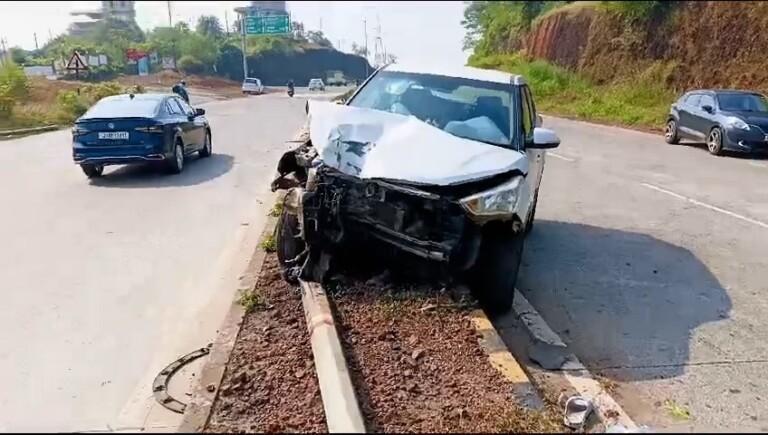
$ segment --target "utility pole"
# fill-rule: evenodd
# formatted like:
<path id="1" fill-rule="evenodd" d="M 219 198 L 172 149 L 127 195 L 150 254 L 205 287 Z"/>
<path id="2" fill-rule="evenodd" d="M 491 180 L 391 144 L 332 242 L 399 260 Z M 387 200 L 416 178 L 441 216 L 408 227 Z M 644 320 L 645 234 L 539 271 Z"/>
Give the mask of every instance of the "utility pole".
<path id="1" fill-rule="evenodd" d="M 7 62 L 7 56 L 8 54 L 6 50 L 7 39 L 3 37 L 0 37 L 0 50 L 2 50 L 2 64 L 6 64 Z"/>
<path id="2" fill-rule="evenodd" d="M 228 16 L 228 12 L 225 8 L 225 28 L 227 37 L 229 37 L 229 32 Z"/>
<path id="3" fill-rule="evenodd" d="M 35 44 L 35 50 L 39 50 L 38 40 L 37 37 L 36 33 L 33 33 L 34 40 Z"/>
<path id="4" fill-rule="evenodd" d="M 365 77 L 367 78 L 369 74 L 368 65 L 368 50 L 367 29 L 367 24 L 365 19 L 363 19 L 364 29 L 364 38 L 365 70 Z"/>
<path id="5" fill-rule="evenodd" d="M 244 81 L 248 76 L 248 69 L 246 53 L 246 25 L 245 20 L 247 11 L 244 10 L 240 15 L 240 25 L 242 37 L 241 45 L 242 55 L 243 67 Z"/>
<path id="6" fill-rule="evenodd" d="M 169 0 L 167 2 L 168 19 L 169 27 L 173 27 L 172 22 L 171 3 L 171 1 Z"/>

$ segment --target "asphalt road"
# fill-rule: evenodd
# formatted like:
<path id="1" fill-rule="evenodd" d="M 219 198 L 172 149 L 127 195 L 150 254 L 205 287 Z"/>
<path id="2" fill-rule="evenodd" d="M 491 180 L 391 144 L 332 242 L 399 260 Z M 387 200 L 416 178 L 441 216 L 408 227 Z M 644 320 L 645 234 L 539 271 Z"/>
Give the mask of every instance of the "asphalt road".
<path id="1" fill-rule="evenodd" d="M 595 373 L 617 383 L 616 397 L 628 413 L 639 423 L 658 430 L 768 431 L 768 300 L 768 188 L 768 164 L 763 160 L 735 156 L 713 157 L 702 146 L 666 144 L 661 136 L 547 117 L 544 125 L 557 131 L 563 142 L 560 148 L 548 153 L 539 199 L 536 225 L 527 242 L 518 287 L 585 365 Z M 690 418 L 683 417 L 681 409 L 689 409 Z"/>
<path id="2" fill-rule="evenodd" d="M 274 94 L 204 104 L 212 126 L 214 155 L 208 159 L 191 158 L 181 175 L 166 175 L 143 167 L 107 167 L 104 179 L 89 181 L 71 159 L 70 132 L 58 131 L 0 143 L 0 176 L 4 187 L 0 191 L 0 279 L 3 301 L 0 305 L 0 431 L 173 430 L 181 418 L 154 403 L 150 384 L 159 371 L 178 357 L 212 342 L 232 299 L 241 271 L 245 268 L 271 205 L 269 187 L 277 161 L 304 118 L 304 99 Z"/>

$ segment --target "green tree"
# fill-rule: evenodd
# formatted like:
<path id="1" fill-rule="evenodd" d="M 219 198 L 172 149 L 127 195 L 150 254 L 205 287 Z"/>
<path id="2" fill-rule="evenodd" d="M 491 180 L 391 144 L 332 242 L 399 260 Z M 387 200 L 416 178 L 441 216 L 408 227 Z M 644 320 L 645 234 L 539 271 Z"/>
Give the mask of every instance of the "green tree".
<path id="1" fill-rule="evenodd" d="M 332 48 L 333 44 L 325 36 L 322 31 L 309 31 L 306 35 L 306 39 L 310 42 L 318 45 L 322 47 Z"/>
<path id="2" fill-rule="evenodd" d="M 368 50 L 363 46 L 358 45 L 357 43 L 353 42 L 351 48 L 352 53 L 359 56 L 366 57 L 367 57 L 368 53 Z"/>
<path id="3" fill-rule="evenodd" d="M 196 32 L 201 35 L 211 38 L 218 39 L 222 38 L 224 35 L 224 31 L 219 20 L 216 16 L 208 15 L 203 16 L 199 17 L 196 27 Z"/>
<path id="4" fill-rule="evenodd" d="M 18 65 L 26 65 L 28 57 L 26 51 L 18 47 L 13 47 L 9 49 L 11 60 Z"/>
<path id="5" fill-rule="evenodd" d="M 181 40 L 180 45 L 180 52 L 182 56 L 192 56 L 208 67 L 212 67 L 214 65 L 219 54 L 219 49 L 216 41 L 210 38 L 207 38 L 197 33 L 186 33 Z"/>

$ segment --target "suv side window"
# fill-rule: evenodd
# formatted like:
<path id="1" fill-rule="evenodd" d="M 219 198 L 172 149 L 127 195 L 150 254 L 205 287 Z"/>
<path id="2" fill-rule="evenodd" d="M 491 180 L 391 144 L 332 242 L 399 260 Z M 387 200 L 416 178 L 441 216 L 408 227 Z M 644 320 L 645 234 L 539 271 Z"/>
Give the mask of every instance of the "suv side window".
<path id="1" fill-rule="evenodd" d="M 698 107 L 701 95 L 699 94 L 691 94 L 686 98 L 685 103 L 687 106 L 694 107 Z"/>
<path id="2" fill-rule="evenodd" d="M 526 140 L 527 140 L 533 137 L 533 129 L 535 125 L 535 110 L 533 104 L 533 100 L 528 86 L 523 86 L 521 89 L 521 94 L 522 114 L 523 132 Z"/>
<path id="3" fill-rule="evenodd" d="M 714 98 L 710 95 L 701 95 L 701 98 L 698 107 L 702 108 L 703 106 L 708 105 L 712 107 L 713 108 L 715 107 L 715 103 Z"/>

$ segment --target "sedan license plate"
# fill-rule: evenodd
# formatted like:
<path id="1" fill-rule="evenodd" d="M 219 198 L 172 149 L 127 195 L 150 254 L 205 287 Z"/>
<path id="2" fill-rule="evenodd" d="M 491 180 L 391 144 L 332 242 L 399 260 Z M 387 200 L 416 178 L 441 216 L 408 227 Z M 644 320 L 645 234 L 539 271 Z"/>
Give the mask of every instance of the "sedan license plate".
<path id="1" fill-rule="evenodd" d="M 129 140 L 129 132 L 98 132 L 98 139 L 115 140 Z"/>

